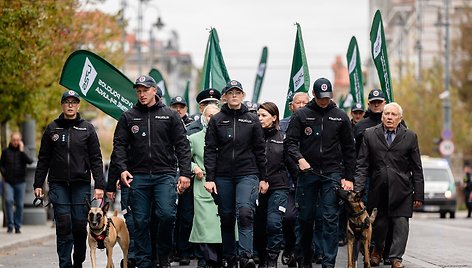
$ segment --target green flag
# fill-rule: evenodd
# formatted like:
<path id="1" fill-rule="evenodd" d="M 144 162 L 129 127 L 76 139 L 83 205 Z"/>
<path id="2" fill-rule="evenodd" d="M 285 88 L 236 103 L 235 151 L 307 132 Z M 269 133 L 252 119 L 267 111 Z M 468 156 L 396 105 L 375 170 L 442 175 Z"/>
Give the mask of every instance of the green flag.
<path id="1" fill-rule="evenodd" d="M 390 71 L 389 66 L 387 50 L 382 20 L 380 11 L 377 10 L 374 17 L 370 33 L 371 49 L 372 58 L 376 67 L 380 82 L 382 90 L 385 96 L 386 102 L 389 103 L 394 101 L 393 94 Z"/>
<path id="2" fill-rule="evenodd" d="M 187 103 L 188 104 L 188 108 L 189 108 L 188 112 L 190 112 L 190 105 L 189 107 L 190 103 L 189 96 L 190 85 L 190 81 L 188 80 L 186 84 L 186 86 L 184 92 L 183 97 Z"/>
<path id="3" fill-rule="evenodd" d="M 346 57 L 347 57 L 349 78 L 350 80 L 350 92 L 352 96 L 352 102 L 357 103 L 361 103 L 363 109 L 365 110 L 364 100 L 363 77 L 362 73 L 360 56 L 359 52 L 356 38 L 353 36 L 351 39 L 348 49 Z"/>
<path id="4" fill-rule="evenodd" d="M 137 100 L 135 91 L 133 89 L 133 82 L 130 80 L 116 68 L 105 60 L 92 52 L 84 50 L 79 50 L 74 52 L 69 56 L 64 65 L 59 83 L 65 87 L 78 93 L 81 97 L 107 114 L 116 119 L 120 117 L 122 113 L 132 108 L 134 104 Z"/>
<path id="5" fill-rule="evenodd" d="M 253 92 L 252 103 L 256 103 L 258 102 L 261 89 L 266 69 L 267 63 L 268 50 L 267 47 L 264 47 L 262 53 L 260 62 L 258 68 L 255 83 Z"/>
<path id="6" fill-rule="evenodd" d="M 149 76 L 153 77 L 156 82 L 158 87 L 161 89 L 163 96 L 163 98 L 166 104 L 169 105 L 171 100 L 167 87 L 167 85 L 161 73 L 157 69 L 153 68 L 152 68 L 149 73 Z"/>
<path id="7" fill-rule="evenodd" d="M 214 88 L 220 91 L 223 89 L 230 80 L 225 64 L 219 43 L 219 39 L 215 28 L 211 28 L 209 38 L 207 44 L 205 55 L 204 63 L 200 79 L 199 87 L 199 91 L 210 88 Z"/>
<path id="8" fill-rule="evenodd" d="M 291 112 L 289 108 L 289 103 L 293 97 L 296 92 L 309 92 L 310 83 L 308 67 L 303 41 L 301 29 L 300 25 L 296 22 L 297 30 L 292 63 L 291 72 L 289 83 L 289 88 L 287 94 L 286 105 L 285 103 L 284 117 L 290 116 Z"/>

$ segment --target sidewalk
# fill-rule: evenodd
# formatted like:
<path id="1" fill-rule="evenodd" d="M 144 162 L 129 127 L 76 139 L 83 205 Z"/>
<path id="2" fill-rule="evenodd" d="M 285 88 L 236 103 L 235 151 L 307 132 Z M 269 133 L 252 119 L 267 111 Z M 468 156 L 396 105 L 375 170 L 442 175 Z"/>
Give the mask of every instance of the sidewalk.
<path id="1" fill-rule="evenodd" d="M 49 239 L 55 239 L 55 228 L 52 228 L 52 222 L 48 221 L 45 225 L 23 225 L 21 228 L 21 234 L 11 233 L 7 233 L 7 228 L 0 228 L 0 253 L 4 252 L 16 247 L 20 247 L 31 244 L 41 241 Z M 0 211 L 0 218 L 3 222 L 3 212 Z"/>

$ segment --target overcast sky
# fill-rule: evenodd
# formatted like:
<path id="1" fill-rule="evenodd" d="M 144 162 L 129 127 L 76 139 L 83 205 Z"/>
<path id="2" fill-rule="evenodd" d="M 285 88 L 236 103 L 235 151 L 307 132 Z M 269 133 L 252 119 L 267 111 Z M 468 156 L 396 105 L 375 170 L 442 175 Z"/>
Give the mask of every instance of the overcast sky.
<path id="1" fill-rule="evenodd" d="M 251 99 L 258 63 L 264 46 L 268 47 L 268 64 L 260 98 L 260 101 L 274 101 L 282 111 L 285 101 L 285 96 L 287 91 L 296 32 L 295 22 L 300 23 L 309 67 L 311 86 L 318 77 L 334 78 L 331 67 L 336 55 L 341 55 L 344 61 L 350 38 L 356 35 L 363 63 L 370 59 L 368 36 L 372 19 L 368 15 L 368 0 L 294 0 L 290 1 L 274 0 L 241 0 L 237 1 L 217 0 L 182 1 L 176 0 L 152 0 L 144 4 L 144 34 L 147 39 L 150 25 L 156 21 L 159 12 L 165 25 L 162 31 L 176 30 L 179 35 L 181 51 L 190 53 L 196 66 L 200 68 L 203 64 L 204 53 L 208 36 L 208 27 L 217 28 L 220 40 L 220 44 L 230 77 L 241 82 L 247 93 L 247 99 Z M 139 0 L 128 0 L 125 16 L 129 21 L 129 31 L 136 30 Z M 121 0 L 107 0 L 99 8 L 106 12 L 116 12 L 120 7 Z M 158 39 L 160 33 L 156 33 Z"/>

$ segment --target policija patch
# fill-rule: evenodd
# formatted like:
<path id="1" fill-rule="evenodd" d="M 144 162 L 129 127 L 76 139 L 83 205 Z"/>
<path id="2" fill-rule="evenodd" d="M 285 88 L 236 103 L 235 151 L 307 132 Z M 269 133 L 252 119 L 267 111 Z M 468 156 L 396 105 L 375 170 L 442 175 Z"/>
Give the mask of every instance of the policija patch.
<path id="1" fill-rule="evenodd" d="M 306 127 L 304 130 L 305 135 L 308 135 L 306 136 L 312 135 L 313 131 L 311 127 Z"/>

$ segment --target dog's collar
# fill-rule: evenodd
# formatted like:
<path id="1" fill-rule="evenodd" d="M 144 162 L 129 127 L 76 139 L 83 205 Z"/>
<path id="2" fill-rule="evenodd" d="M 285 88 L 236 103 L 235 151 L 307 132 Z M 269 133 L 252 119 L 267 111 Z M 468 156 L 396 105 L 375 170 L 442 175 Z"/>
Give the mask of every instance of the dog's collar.
<path id="1" fill-rule="evenodd" d="M 365 206 L 364 209 L 363 207 L 360 211 L 351 213 L 350 216 L 352 218 L 358 217 L 359 216 L 363 214 L 366 210 Z"/>

